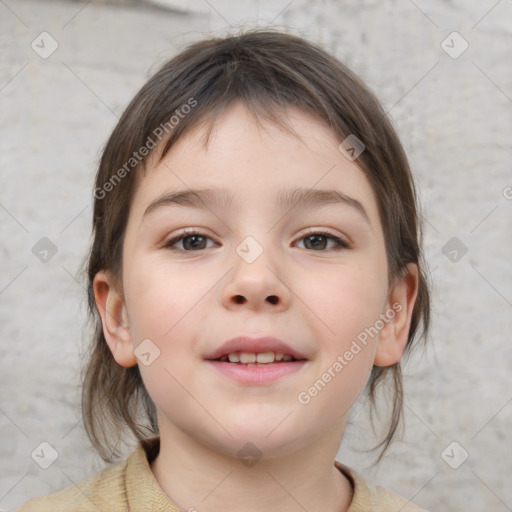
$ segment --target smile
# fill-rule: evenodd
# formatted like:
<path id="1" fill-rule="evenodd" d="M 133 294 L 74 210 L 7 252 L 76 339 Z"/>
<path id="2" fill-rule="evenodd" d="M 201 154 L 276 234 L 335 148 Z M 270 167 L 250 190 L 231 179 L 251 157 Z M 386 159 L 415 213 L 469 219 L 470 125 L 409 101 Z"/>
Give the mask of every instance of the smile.
<path id="1" fill-rule="evenodd" d="M 276 362 L 281 362 L 297 361 L 294 357 L 289 354 L 270 352 L 259 353 L 239 352 L 232 352 L 217 359 L 217 361 L 244 364 L 272 364 Z"/>

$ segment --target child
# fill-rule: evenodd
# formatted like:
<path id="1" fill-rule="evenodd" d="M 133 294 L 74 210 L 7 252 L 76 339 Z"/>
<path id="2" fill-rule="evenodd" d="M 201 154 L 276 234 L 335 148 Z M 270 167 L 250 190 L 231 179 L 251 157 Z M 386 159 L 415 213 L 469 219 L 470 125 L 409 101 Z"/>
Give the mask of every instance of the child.
<path id="1" fill-rule="evenodd" d="M 388 378 L 395 388 L 389 432 L 381 444 L 385 451 L 392 439 L 402 412 L 400 358 L 410 349 L 420 324 L 425 335 L 429 325 L 429 295 L 422 261 L 415 191 L 408 164 L 398 138 L 374 95 L 342 63 L 311 43 L 283 32 L 255 30 L 240 35 L 196 42 L 163 66 L 136 95 L 117 124 L 103 152 L 94 188 L 94 239 L 88 261 L 89 307 L 97 327 L 83 385 L 83 419 L 89 438 L 105 461 L 112 462 L 126 426 L 140 443 L 131 455 L 85 480 L 56 493 L 28 501 L 16 511 L 198 511 L 202 512 L 261 511 L 419 511 L 409 501 L 367 481 L 335 459 L 350 408 L 365 389 L 373 400 L 378 384 Z"/>

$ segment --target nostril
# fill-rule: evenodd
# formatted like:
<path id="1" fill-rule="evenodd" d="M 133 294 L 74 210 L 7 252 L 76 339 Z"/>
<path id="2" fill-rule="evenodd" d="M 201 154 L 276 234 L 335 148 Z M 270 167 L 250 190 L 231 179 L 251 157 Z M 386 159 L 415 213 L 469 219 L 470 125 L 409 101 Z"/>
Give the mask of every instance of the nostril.
<path id="1" fill-rule="evenodd" d="M 234 298 L 234 300 L 237 304 L 241 304 L 245 302 L 246 300 L 244 296 L 240 295 L 236 295 Z M 266 300 L 273 304 L 277 304 L 279 300 L 277 296 L 273 295 L 268 297 L 267 298 Z"/>

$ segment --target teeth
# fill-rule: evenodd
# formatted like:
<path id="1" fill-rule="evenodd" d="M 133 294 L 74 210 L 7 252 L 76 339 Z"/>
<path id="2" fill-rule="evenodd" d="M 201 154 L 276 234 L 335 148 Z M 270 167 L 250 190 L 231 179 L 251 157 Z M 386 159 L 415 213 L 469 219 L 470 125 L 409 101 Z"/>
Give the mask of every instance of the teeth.
<path id="1" fill-rule="evenodd" d="M 272 352 L 267 352 L 265 353 L 258 353 L 256 356 L 256 361 L 259 363 L 272 363 L 274 360 L 274 353 Z"/>
<path id="2" fill-rule="evenodd" d="M 240 354 L 240 362 L 243 363 L 252 363 L 256 362 L 256 354 L 252 353 L 247 353 L 243 352 L 241 353 Z"/>
<path id="3" fill-rule="evenodd" d="M 269 364 L 278 361 L 288 362 L 294 359 L 291 355 L 288 354 L 269 352 L 254 354 L 256 353 L 237 352 L 233 352 L 235 353 L 230 353 L 221 357 L 220 360 L 225 362 L 249 364 L 252 363 Z"/>

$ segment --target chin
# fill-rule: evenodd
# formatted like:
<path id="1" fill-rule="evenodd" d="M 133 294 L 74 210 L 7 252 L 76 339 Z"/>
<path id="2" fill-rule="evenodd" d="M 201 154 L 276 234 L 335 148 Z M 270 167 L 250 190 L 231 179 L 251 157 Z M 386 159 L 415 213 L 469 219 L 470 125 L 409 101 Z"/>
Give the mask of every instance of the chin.
<path id="1" fill-rule="evenodd" d="M 209 436 L 207 444 L 214 450 L 234 458 L 244 461 L 246 457 L 258 459 L 273 459 L 287 456 L 301 449 L 307 442 L 308 437 L 305 433 L 299 438 L 297 437 L 297 428 L 292 432 L 284 428 L 277 433 L 277 429 L 269 435 L 272 430 L 265 425 L 252 424 L 249 429 L 247 424 L 243 428 L 235 429 L 234 426 L 228 430 L 232 437 L 227 434 L 220 439 Z"/>

